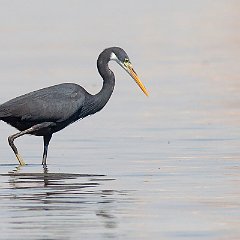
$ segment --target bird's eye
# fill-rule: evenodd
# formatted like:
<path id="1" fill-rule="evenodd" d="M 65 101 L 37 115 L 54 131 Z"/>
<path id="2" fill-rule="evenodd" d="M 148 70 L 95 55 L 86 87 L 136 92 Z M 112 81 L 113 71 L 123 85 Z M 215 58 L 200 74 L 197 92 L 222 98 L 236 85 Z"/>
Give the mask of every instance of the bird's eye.
<path id="1" fill-rule="evenodd" d="M 125 58 L 124 63 L 127 64 L 130 62 L 128 58 Z"/>

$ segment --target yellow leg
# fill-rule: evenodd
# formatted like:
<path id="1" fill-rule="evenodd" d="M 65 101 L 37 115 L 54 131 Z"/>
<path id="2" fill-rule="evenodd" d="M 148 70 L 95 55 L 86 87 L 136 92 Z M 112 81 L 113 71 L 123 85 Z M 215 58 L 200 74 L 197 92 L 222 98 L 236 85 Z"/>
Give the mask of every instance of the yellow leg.
<path id="1" fill-rule="evenodd" d="M 17 159 L 18 160 L 20 165 L 22 166 L 26 165 L 24 161 L 21 156 L 17 153 L 16 155 Z"/>

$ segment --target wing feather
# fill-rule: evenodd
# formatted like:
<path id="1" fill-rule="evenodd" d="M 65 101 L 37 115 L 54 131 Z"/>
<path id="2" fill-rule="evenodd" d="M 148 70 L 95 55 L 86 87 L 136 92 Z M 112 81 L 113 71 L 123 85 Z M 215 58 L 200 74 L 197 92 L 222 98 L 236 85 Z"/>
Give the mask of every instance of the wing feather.
<path id="1" fill-rule="evenodd" d="M 0 118 L 9 117 L 18 117 L 23 120 L 32 121 L 47 121 L 60 122 L 65 120 L 70 117 L 75 113 L 80 110 L 84 103 L 85 97 L 87 93 L 82 87 L 76 84 L 64 83 L 35 91 L 21 96 L 13 99 L 1 105 L 0 106 Z"/>

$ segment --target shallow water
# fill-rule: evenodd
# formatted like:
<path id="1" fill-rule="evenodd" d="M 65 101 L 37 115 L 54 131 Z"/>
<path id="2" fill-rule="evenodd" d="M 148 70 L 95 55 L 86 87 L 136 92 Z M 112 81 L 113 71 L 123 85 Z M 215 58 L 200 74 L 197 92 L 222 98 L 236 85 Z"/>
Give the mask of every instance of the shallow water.
<path id="1" fill-rule="evenodd" d="M 47 169 L 41 166 L 42 138 L 25 136 L 15 140 L 20 152 L 28 165 L 18 168 L 16 159 L 7 143 L 7 137 L 17 131 L 4 123 L 0 123 L 0 216 L 0 239 L 170 239 L 239 239 L 240 235 L 240 170 L 239 151 L 240 135 L 239 92 L 240 88 L 239 3 L 235 1 L 176 1 L 151 1 L 135 3 L 129 1 L 98 3 L 88 3 L 81 1 L 44 1 L 38 2 L 20 1 L 3 2 L 0 11 L 1 46 L 0 63 L 0 102 L 35 89 L 63 82 L 77 82 L 93 93 L 100 90 L 101 80 L 96 70 L 96 57 L 103 48 L 115 45 L 123 47 L 128 53 L 136 70 L 151 94 L 147 99 L 126 74 L 114 63 L 110 64 L 116 76 L 116 89 L 107 106 L 99 113 L 78 122 L 54 135 L 50 145 Z"/>

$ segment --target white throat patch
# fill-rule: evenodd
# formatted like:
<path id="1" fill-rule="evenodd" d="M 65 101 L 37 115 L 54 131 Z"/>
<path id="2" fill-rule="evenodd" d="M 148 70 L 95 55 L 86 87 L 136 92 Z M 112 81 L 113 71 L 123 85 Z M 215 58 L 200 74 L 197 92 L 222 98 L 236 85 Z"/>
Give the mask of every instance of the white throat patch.
<path id="1" fill-rule="evenodd" d="M 124 68 L 124 65 L 123 64 L 118 58 L 115 54 L 115 53 L 112 52 L 110 58 L 110 60 L 116 61 L 120 66 Z"/>
<path id="2" fill-rule="evenodd" d="M 118 62 L 119 60 L 115 54 L 115 53 L 112 52 L 110 58 L 110 60 L 113 60 Z"/>

